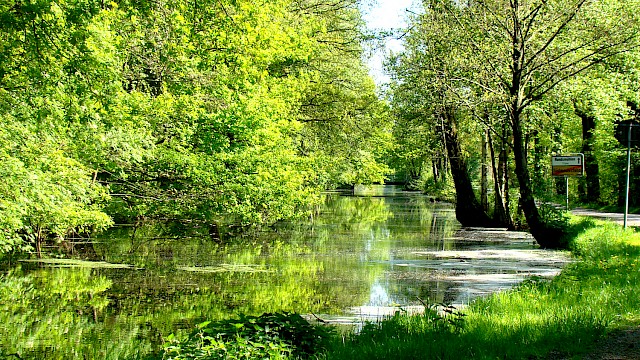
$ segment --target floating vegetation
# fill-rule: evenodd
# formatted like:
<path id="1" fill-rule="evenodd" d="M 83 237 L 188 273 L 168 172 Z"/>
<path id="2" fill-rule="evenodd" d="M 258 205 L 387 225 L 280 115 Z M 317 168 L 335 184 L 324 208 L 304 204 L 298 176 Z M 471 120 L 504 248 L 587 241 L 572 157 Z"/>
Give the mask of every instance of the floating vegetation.
<path id="1" fill-rule="evenodd" d="M 537 263 L 537 262 L 566 264 L 572 261 L 568 252 L 553 251 L 534 249 L 483 249 L 481 250 L 468 250 L 436 251 L 415 251 L 414 254 L 440 259 L 480 260 L 489 260 L 512 261 Z"/>
<path id="2" fill-rule="evenodd" d="M 133 265 L 127 264 L 122 264 L 110 263 L 102 261 L 90 261 L 75 259 L 65 259 L 47 258 L 45 259 L 35 259 L 21 260 L 21 262 L 30 263 L 37 263 L 52 267 L 86 268 L 97 268 L 120 269 L 140 269 Z"/>
<path id="3" fill-rule="evenodd" d="M 263 272 L 269 272 L 269 270 L 265 269 L 264 266 L 256 265 L 234 264 L 222 264 L 215 266 L 205 266 L 197 267 L 187 266 L 183 266 L 176 268 L 179 270 L 192 272 L 207 273 L 230 272 L 250 273 Z"/>

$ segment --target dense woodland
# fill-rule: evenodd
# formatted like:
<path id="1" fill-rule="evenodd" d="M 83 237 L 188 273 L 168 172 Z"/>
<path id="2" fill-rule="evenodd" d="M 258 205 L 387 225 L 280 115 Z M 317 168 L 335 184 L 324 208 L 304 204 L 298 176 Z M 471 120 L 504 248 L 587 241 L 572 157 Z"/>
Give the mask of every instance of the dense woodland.
<path id="1" fill-rule="evenodd" d="M 45 240 L 61 241 L 64 237 L 85 235 L 113 224 L 151 220 L 189 221 L 208 226 L 214 234 L 220 224 L 252 225 L 309 215 L 322 190 L 342 184 L 381 182 L 390 170 L 380 162 L 390 145 L 391 121 L 363 62 L 363 23 L 355 0 L 211 1 L 43 1 L 3 1 L 0 10 L 0 119 L 0 169 L 3 181 L 0 187 L 0 245 L 3 252 L 38 247 Z"/>
<path id="2" fill-rule="evenodd" d="M 587 176 L 572 184 L 571 196 L 584 202 L 618 205 L 623 199 L 625 152 L 614 136 L 616 122 L 635 118 L 640 104 L 639 2 L 611 0 L 501 0 L 471 1 L 423 0 L 423 11 L 410 17 L 408 28 L 395 35 L 404 39 L 405 51 L 389 57 L 388 70 L 393 80 L 385 92 L 376 89 L 365 65 L 366 45 L 376 37 L 365 32 L 358 0 L 270 0 L 158 1 L 29 0 L 0 2 L 0 252 L 39 251 L 42 243 L 89 235 L 113 224 L 160 220 L 189 222 L 208 227 L 214 236 L 221 225 L 260 225 L 310 215 L 325 189 L 382 182 L 393 174 L 413 188 L 456 201 L 457 216 L 462 225 L 527 226 L 543 246 L 558 247 L 559 232 L 540 203 L 553 201 L 564 185 L 549 176 L 550 154 L 584 152 L 587 163 Z M 634 154 L 633 194 L 640 192 L 640 155 Z M 632 205 L 640 206 L 640 197 L 632 196 Z"/>

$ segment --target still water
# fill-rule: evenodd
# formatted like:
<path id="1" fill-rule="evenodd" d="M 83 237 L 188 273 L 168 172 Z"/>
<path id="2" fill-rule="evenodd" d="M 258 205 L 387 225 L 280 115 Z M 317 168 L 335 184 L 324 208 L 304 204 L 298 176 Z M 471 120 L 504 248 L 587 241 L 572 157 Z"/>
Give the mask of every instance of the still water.
<path id="1" fill-rule="evenodd" d="M 143 358 L 159 350 L 165 337 L 190 330 L 201 321 L 229 318 L 241 313 L 258 315 L 265 312 L 290 311 L 321 318 L 329 323 L 356 324 L 390 314 L 399 309 L 419 309 L 421 302 L 463 305 L 480 296 L 508 288 L 529 276 L 554 276 L 568 260 L 566 254 L 539 250 L 527 234 L 494 230 L 460 229 L 451 205 L 431 202 L 428 197 L 385 187 L 363 196 L 331 193 L 317 216 L 307 221 L 284 224 L 241 240 L 209 237 L 209 230 L 192 226 L 159 224 L 137 228 L 125 227 L 113 229 L 93 243 L 76 249 L 70 258 L 4 265 L 0 281 L 0 359 L 14 353 L 22 358 L 70 359 L 75 358 L 98 359 Z"/>

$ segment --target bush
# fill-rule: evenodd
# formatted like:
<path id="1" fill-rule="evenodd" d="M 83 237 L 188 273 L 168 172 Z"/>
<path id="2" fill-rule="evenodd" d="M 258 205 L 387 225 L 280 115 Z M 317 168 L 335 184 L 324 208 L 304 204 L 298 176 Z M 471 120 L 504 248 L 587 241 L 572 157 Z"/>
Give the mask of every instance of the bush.
<path id="1" fill-rule="evenodd" d="M 298 314 L 292 313 L 266 313 L 260 316 L 251 316 L 241 315 L 239 319 L 233 319 L 214 322 L 207 321 L 197 326 L 197 330 L 186 339 L 178 342 L 172 335 L 166 345 L 163 359 L 282 359 L 304 357 L 308 357 L 325 349 L 327 339 L 332 332 L 330 328 L 312 325 Z"/>

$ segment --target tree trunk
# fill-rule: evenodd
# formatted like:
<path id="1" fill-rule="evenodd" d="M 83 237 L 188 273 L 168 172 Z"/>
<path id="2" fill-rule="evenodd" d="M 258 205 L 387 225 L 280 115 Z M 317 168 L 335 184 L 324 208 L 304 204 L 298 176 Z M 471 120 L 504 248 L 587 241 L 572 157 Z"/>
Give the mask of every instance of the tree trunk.
<path id="1" fill-rule="evenodd" d="M 488 138 L 489 134 L 487 129 L 483 132 L 482 143 L 482 157 L 481 180 L 481 204 L 485 212 L 487 212 L 489 207 L 488 206 L 488 155 L 487 148 Z"/>
<path id="2" fill-rule="evenodd" d="M 515 99 L 511 110 L 510 117 L 513 132 L 514 150 L 514 157 L 516 168 L 516 175 L 519 183 L 520 195 L 520 203 L 532 235 L 539 245 L 544 248 L 560 248 L 564 247 L 562 240 L 564 234 L 563 230 L 549 226 L 542 220 L 535 201 L 532 189 L 526 154 L 526 149 L 524 146 L 524 136 L 521 123 L 519 102 Z"/>
<path id="3" fill-rule="evenodd" d="M 506 147 L 503 140 L 501 143 L 501 148 L 498 160 L 498 164 L 496 165 L 495 151 L 491 137 L 489 135 L 488 141 L 490 152 L 492 169 L 494 180 L 494 206 L 493 219 L 500 223 L 506 224 L 509 229 L 514 229 L 513 220 L 511 219 L 508 201 L 509 201 L 508 196 L 509 189 L 508 180 L 508 168 Z"/>
<path id="4" fill-rule="evenodd" d="M 584 155 L 584 163 L 586 175 L 584 180 L 586 184 L 586 189 L 582 186 L 581 197 L 582 202 L 593 202 L 600 203 L 599 166 L 593 152 L 593 134 L 596 126 L 595 117 L 586 113 L 586 112 L 576 109 L 575 111 L 576 115 L 580 117 L 582 121 L 582 151 Z"/>
<path id="5" fill-rule="evenodd" d="M 527 149 L 525 145 L 525 136 L 522 126 L 522 114 L 525 97 L 525 84 L 523 84 L 523 69 L 525 62 L 525 45 L 521 40 L 525 38 L 522 33 L 521 24 L 515 21 L 512 35 L 512 76 L 509 88 L 510 102 L 508 106 L 509 118 L 512 130 L 515 169 L 520 191 L 520 205 L 525 216 L 530 232 L 539 245 L 544 248 L 562 248 L 563 229 L 549 227 L 541 217 L 535 202 L 528 166 L 527 155 Z M 514 11 L 518 12 L 518 2 L 514 2 Z"/>
<path id="6" fill-rule="evenodd" d="M 447 141 L 445 125 L 444 123 L 446 120 L 445 118 L 439 125 L 437 129 L 439 133 L 438 132 L 438 137 L 440 138 L 443 150 L 438 150 L 438 160 L 440 179 L 441 182 L 444 183 L 447 181 L 447 175 L 449 170 L 448 165 L 449 161 L 446 148 L 447 148 Z"/>
<path id="7" fill-rule="evenodd" d="M 432 170 L 433 180 L 436 185 L 439 181 L 439 167 L 437 163 L 438 159 L 434 158 L 432 158 Z"/>
<path id="8" fill-rule="evenodd" d="M 42 252 L 43 234 L 42 230 L 40 226 L 36 226 L 35 230 L 36 234 L 35 233 L 36 247 L 36 251 L 37 257 L 38 259 L 42 258 Z"/>
<path id="9" fill-rule="evenodd" d="M 446 108 L 443 115 L 444 116 L 443 123 L 447 150 L 450 163 L 451 171 L 456 191 L 456 218 L 464 227 L 495 227 L 500 226 L 487 215 L 482 206 L 474 194 L 466 163 L 462 153 L 458 137 L 456 123 L 456 116 L 454 108 Z"/>
<path id="10" fill-rule="evenodd" d="M 553 141 L 552 154 L 560 154 L 562 150 L 560 145 L 562 142 L 561 138 L 562 132 L 562 128 L 556 126 L 553 131 L 552 137 Z M 553 177 L 553 182 L 556 196 L 564 196 L 566 193 L 566 182 L 563 177 Z"/>

